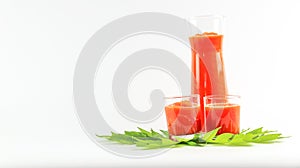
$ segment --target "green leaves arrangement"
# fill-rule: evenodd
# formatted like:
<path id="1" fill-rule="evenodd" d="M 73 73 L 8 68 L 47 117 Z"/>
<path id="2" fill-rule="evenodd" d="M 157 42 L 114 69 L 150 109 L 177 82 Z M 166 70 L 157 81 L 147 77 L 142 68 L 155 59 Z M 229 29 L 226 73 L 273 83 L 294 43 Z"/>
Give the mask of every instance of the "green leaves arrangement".
<path id="1" fill-rule="evenodd" d="M 265 130 L 261 127 L 253 130 L 247 129 L 248 130 L 243 130 L 238 134 L 225 133 L 218 135 L 216 135 L 220 128 L 217 128 L 211 131 L 204 134 L 205 135 L 195 134 L 192 139 L 184 138 L 176 138 L 174 141 L 169 139 L 169 135 L 167 131 L 161 130 L 157 132 L 153 130 L 148 131 L 138 127 L 139 131 L 125 131 L 124 134 L 120 134 L 112 132 L 111 136 L 103 136 L 97 135 L 98 137 L 103 138 L 122 144 L 135 145 L 144 149 L 172 148 L 187 146 L 195 146 L 201 147 L 207 145 L 232 146 L 250 146 L 254 143 L 270 143 L 279 142 L 275 140 L 277 140 L 286 137 L 282 137 L 281 134 L 276 131 L 271 131 Z"/>

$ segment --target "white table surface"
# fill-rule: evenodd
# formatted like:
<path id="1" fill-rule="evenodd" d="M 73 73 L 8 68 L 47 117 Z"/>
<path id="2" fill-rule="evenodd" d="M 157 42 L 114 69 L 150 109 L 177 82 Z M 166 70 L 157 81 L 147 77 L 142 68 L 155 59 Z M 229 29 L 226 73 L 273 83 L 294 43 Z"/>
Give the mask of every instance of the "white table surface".
<path id="1" fill-rule="evenodd" d="M 299 156 L 300 152 L 299 138 L 294 137 L 287 139 L 280 143 L 274 144 L 261 144 L 248 147 L 198 147 L 188 147 L 172 149 L 159 155 L 150 158 L 136 159 L 120 157 L 106 151 L 96 145 L 83 134 L 77 138 L 55 137 L 16 137 L 14 138 L 1 136 L 0 153 L 0 163 L 1 167 L 152 167 L 156 166 L 163 167 L 183 167 L 187 166 L 192 167 L 298 167 L 300 164 Z"/>

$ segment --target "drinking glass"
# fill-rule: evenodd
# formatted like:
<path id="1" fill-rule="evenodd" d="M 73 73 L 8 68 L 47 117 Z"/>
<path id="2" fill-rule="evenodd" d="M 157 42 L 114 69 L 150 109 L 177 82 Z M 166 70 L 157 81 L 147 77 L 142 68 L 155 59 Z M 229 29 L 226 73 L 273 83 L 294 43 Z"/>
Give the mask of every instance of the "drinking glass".
<path id="1" fill-rule="evenodd" d="M 165 107 L 165 111 L 170 139 L 173 139 L 177 137 L 190 137 L 190 135 L 201 132 L 202 128 L 202 125 L 204 125 L 204 122 L 199 119 L 204 118 L 202 113 L 200 111 L 200 99 L 198 94 L 193 94 L 188 96 L 170 97 L 165 97 L 166 106 Z"/>
<path id="2" fill-rule="evenodd" d="M 204 97 L 204 109 L 206 117 L 206 123 L 205 123 L 207 131 L 210 131 L 216 128 L 221 127 L 217 134 L 228 133 L 238 134 L 240 130 L 240 96 L 236 95 L 210 95 Z"/>

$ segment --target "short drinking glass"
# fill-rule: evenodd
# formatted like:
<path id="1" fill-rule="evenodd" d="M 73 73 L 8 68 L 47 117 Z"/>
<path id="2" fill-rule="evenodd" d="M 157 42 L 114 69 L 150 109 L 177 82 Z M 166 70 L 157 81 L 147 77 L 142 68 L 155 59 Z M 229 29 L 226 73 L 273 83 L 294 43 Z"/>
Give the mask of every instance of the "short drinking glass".
<path id="1" fill-rule="evenodd" d="M 206 117 L 206 131 L 210 131 L 216 128 L 221 127 L 219 131 L 218 130 L 218 134 L 227 133 L 231 133 L 235 134 L 239 133 L 240 129 L 240 96 L 236 95 L 210 95 L 204 97 L 204 109 Z"/>
<path id="2" fill-rule="evenodd" d="M 165 107 L 165 111 L 170 139 L 174 139 L 174 137 L 185 137 L 188 135 L 192 135 L 201 131 L 200 111 L 200 99 L 198 94 L 192 94 L 194 95 L 175 97 L 165 97 L 166 106 Z"/>

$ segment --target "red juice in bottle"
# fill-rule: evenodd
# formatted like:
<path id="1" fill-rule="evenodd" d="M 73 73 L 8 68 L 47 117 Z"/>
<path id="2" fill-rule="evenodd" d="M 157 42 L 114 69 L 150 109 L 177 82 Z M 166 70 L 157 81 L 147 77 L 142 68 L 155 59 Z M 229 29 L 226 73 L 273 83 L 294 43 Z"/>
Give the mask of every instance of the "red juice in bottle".
<path id="1" fill-rule="evenodd" d="M 198 119 L 201 131 L 206 132 L 204 125 L 205 123 L 204 117 L 208 118 L 210 114 L 205 115 L 204 110 L 204 106 L 203 97 L 209 95 L 227 95 L 227 88 L 225 76 L 224 65 L 222 54 L 222 45 L 223 35 L 218 34 L 213 32 L 206 32 L 201 34 L 197 34 L 189 38 L 192 51 L 192 67 L 191 65 L 192 73 L 192 94 L 200 94 L 200 110 L 198 114 Z"/>

